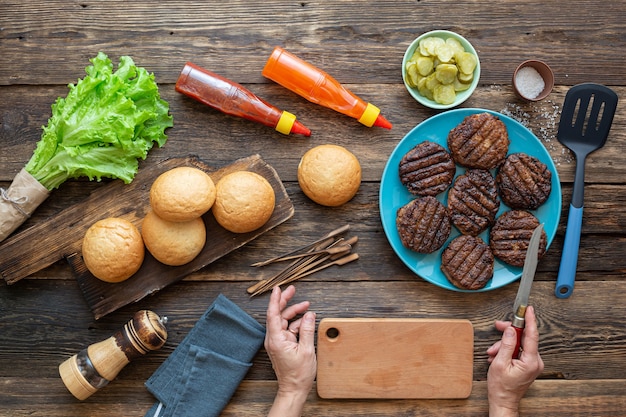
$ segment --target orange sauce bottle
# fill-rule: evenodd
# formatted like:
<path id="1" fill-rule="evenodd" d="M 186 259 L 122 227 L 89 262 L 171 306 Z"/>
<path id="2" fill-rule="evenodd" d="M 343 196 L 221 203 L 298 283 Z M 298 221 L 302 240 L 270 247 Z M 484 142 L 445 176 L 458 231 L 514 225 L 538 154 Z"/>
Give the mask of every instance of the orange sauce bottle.
<path id="1" fill-rule="evenodd" d="M 239 84 L 193 64 L 188 61 L 181 72 L 175 86 L 175 90 L 224 113 L 254 121 L 274 128 L 281 133 L 286 134 L 292 133 L 310 136 L 310 130 L 300 123 L 293 114 L 280 110 L 257 96 Z"/>
<path id="2" fill-rule="evenodd" d="M 312 102 L 332 109 L 356 119 L 361 123 L 369 127 L 376 126 L 391 129 L 392 125 L 380 113 L 380 109 L 370 103 L 366 102 L 345 88 L 337 81 L 325 72 L 279 47 L 275 47 L 262 72 L 263 75 Z"/>

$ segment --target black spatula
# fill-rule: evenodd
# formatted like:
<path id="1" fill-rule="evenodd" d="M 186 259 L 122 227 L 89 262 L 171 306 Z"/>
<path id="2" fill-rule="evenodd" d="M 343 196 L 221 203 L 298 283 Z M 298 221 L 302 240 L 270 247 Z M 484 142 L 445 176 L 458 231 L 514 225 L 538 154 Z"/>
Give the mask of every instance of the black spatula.
<path id="1" fill-rule="evenodd" d="M 588 154 L 602 147 L 605 143 L 612 123 L 618 100 L 617 93 L 602 85 L 591 83 L 585 83 L 574 86 L 567 92 L 564 102 L 557 134 L 557 139 L 574 153 L 576 157 L 576 167 L 573 193 L 568 216 L 568 220 L 560 267 L 557 279 L 555 294 L 558 298 L 567 298 L 573 293 L 582 223 L 584 188 L 584 178 L 585 160 Z"/>

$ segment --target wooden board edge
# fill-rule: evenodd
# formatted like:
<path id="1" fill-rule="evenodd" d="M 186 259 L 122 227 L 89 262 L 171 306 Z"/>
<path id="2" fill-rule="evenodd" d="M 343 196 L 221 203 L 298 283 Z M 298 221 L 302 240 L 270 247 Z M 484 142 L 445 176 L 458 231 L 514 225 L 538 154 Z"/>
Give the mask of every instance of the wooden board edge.
<path id="1" fill-rule="evenodd" d="M 160 263 L 147 251 L 140 271 L 127 280 L 119 283 L 106 283 L 94 277 L 85 266 L 81 255 L 78 251 L 65 256 L 95 318 L 98 319 L 124 306 L 138 301 L 182 279 L 186 276 L 207 266 L 221 257 L 241 247 L 293 217 L 295 209 L 275 169 L 257 154 L 239 159 L 224 167 L 212 171 L 201 161 L 195 158 L 182 158 L 174 159 L 175 163 L 183 162 L 208 172 L 216 183 L 220 178 L 228 173 L 240 170 L 246 170 L 258 173 L 268 180 L 274 189 L 276 196 L 276 207 L 268 222 L 255 231 L 240 234 L 229 232 L 219 226 L 210 211 L 202 216 L 208 233 L 213 233 L 212 239 L 223 240 L 224 248 L 216 252 L 208 240 L 200 254 L 188 264 L 176 267 L 167 266 Z M 172 168 L 170 163 L 167 169 Z"/>

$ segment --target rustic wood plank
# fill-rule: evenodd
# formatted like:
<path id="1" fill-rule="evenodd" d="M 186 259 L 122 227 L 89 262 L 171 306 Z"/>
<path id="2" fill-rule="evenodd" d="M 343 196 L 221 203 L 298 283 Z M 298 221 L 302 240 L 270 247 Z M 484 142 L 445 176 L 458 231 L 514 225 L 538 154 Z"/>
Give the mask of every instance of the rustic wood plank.
<path id="1" fill-rule="evenodd" d="M 183 281 L 137 303 L 123 307 L 99 320 L 94 319 L 76 283 L 44 280 L 23 280 L 13 286 L 0 287 L 4 307 L 3 320 L 3 337 L 0 343 L 0 363 L 12 365 L 1 367 L 0 377 L 28 377 L 35 368 L 40 377 L 56 377 L 58 364 L 91 343 L 106 339 L 140 309 L 149 309 L 168 318 L 168 340 L 164 347 L 130 364 L 122 370 L 119 377 L 146 380 L 183 339 L 218 294 L 223 293 L 246 311 L 261 324 L 265 323 L 267 296 L 250 298 L 246 292 L 249 282 L 195 282 Z M 626 321 L 619 311 L 626 286 L 625 281 L 578 282 L 571 298 L 559 301 L 554 295 L 554 282 L 535 282 L 530 299 L 537 310 L 540 335 L 540 351 L 545 363 L 544 377 L 550 379 L 590 380 L 622 378 L 626 360 L 622 350 L 626 340 Z M 518 285 L 514 284 L 497 290 L 473 295 L 444 290 L 422 281 L 406 281 L 348 282 L 337 279 L 320 285 L 313 282 L 296 283 L 296 300 L 310 300 L 312 310 L 317 311 L 319 321 L 326 317 L 416 318 L 469 319 L 474 327 L 474 381 L 486 379 L 487 365 L 486 349 L 501 337 L 492 324 L 497 319 L 509 319 Z M 267 355 L 261 349 L 247 379 L 275 379 Z M 13 360 L 17 352 L 28 352 L 28 361 Z M 45 306 L 32 301 L 45 298 Z"/>
<path id="2" fill-rule="evenodd" d="M 185 61 L 191 57 L 200 65 L 210 67 L 224 65 L 221 75 L 243 82 L 264 82 L 259 70 L 277 43 L 315 62 L 322 63 L 330 74 L 341 74 L 340 81 L 347 83 L 368 83 L 374 80 L 386 84 L 398 82 L 398 65 L 407 46 L 418 35 L 431 29 L 449 29 L 465 35 L 479 52 L 483 68 L 482 80 L 485 84 L 509 82 L 516 63 L 527 58 L 545 59 L 554 67 L 558 84 L 573 84 L 588 80 L 588 74 L 593 74 L 597 82 L 614 85 L 624 84 L 620 59 L 606 59 L 606 54 L 596 51 L 620 51 L 626 47 L 626 40 L 622 38 L 621 3 L 613 2 L 594 7 L 581 0 L 568 3 L 568 13 L 563 13 L 559 2 L 503 0 L 491 5 L 472 0 L 471 26 L 456 17 L 467 16 L 469 5 L 451 0 L 412 2 L 383 1 L 372 7 L 357 7 L 347 0 L 328 3 L 279 1 L 271 2 L 169 2 L 158 7 L 149 2 L 135 2 L 131 5 L 124 1 L 71 3 L 55 0 L 41 4 L 10 1 L 6 3 L 0 21 L 4 52 L 0 58 L 0 83 L 5 84 L 64 84 L 80 76 L 87 60 L 99 50 L 108 51 L 113 55 L 130 54 L 143 66 L 148 67 L 166 82 L 173 82 Z M 346 71 L 354 62 L 364 62 L 357 71 Z M 289 22 L 289 35 L 285 37 L 282 27 Z"/>
<path id="3" fill-rule="evenodd" d="M 144 165 L 173 156 L 180 157 L 195 155 L 215 166 L 223 166 L 249 154 L 258 153 L 275 168 L 283 181 L 295 181 L 298 163 L 302 155 L 311 147 L 330 142 L 346 147 L 357 156 L 362 166 L 364 181 L 379 181 L 389 156 L 399 141 L 420 122 L 437 113 L 424 108 L 410 97 L 403 85 L 387 86 L 383 91 L 375 86 L 359 86 L 352 89 L 378 106 L 394 125 L 392 129 L 367 128 L 347 116 L 308 102 L 278 86 L 249 86 L 261 97 L 294 114 L 313 131 L 310 138 L 283 135 L 265 126 L 246 120 L 229 116 L 185 97 L 175 92 L 171 84 L 160 85 L 161 96 L 170 103 L 170 111 L 174 118 L 174 127 L 167 130 L 168 140 L 164 147 L 152 149 Z M 9 183 L 30 158 L 41 135 L 41 128 L 50 116 L 50 106 L 56 98 L 68 94 L 65 87 L 36 87 L 14 86 L 0 89 L 0 114 L 5 115 L 0 132 L 0 141 L 7 152 L 0 153 L 0 181 Z M 545 146 L 555 162 L 561 181 L 572 182 L 576 163 L 574 156 L 555 139 L 562 104 L 567 88 L 557 87 L 548 101 L 537 104 L 520 103 L 509 85 L 495 88 L 481 87 L 462 107 L 484 107 L 510 116 L 528 127 Z M 620 183 L 626 174 L 626 102 L 620 102 L 606 146 L 588 157 L 586 165 L 586 178 L 587 182 Z M 626 95 L 626 87 L 615 89 L 619 95 Z"/>
<path id="4" fill-rule="evenodd" d="M 296 209 L 293 218 L 242 248 L 215 262 L 211 268 L 205 268 L 191 275 L 186 279 L 201 281 L 215 281 L 227 276 L 229 280 L 248 281 L 271 275 L 280 265 L 257 268 L 249 267 L 252 263 L 283 253 L 312 241 L 334 228 L 344 224 L 351 224 L 350 234 L 360 237 L 355 250 L 362 256 L 356 265 L 345 268 L 335 268 L 304 279 L 310 281 L 331 279 L 336 276 L 346 280 L 402 280 L 413 281 L 418 278 L 401 263 L 386 240 L 378 215 L 378 184 L 364 182 L 354 200 L 339 208 L 328 208 L 313 204 L 304 196 L 296 183 L 286 183 L 285 188 Z M 607 274 L 619 277 L 620 271 L 626 269 L 626 260 L 620 255 L 626 251 L 626 241 L 623 228 L 625 212 L 621 209 L 626 203 L 626 196 L 618 186 L 588 185 L 586 189 L 586 197 L 577 280 L 605 281 Z M 60 211 L 64 205 L 88 197 L 90 191 L 104 185 L 79 182 L 74 182 L 63 189 L 68 192 L 54 194 L 17 233 L 41 222 Z M 558 271 L 568 208 L 564 202 L 559 230 L 553 245 L 540 263 L 538 280 L 554 280 Z M 34 274 L 30 279 L 75 279 L 65 261 L 59 261 L 48 268 Z M 385 274 L 378 273 L 381 262 L 385 264 Z M 318 223 L 319 218 L 328 219 L 323 226 Z M 568 201 L 569 187 L 565 191 L 564 201 Z M 358 265 L 358 275 L 352 275 Z"/>
<path id="5" fill-rule="evenodd" d="M 564 5 L 558 2 L 501 0 L 497 2 L 440 0 L 359 2 L 348 0 L 318 2 L 277 0 L 272 2 L 214 1 L 124 2 L 120 0 L 70 2 L 59 0 L 40 2 L 9 0 L 3 2 L 0 22 L 0 186 L 5 188 L 30 157 L 55 99 L 68 93 L 66 85 L 83 76 L 90 57 L 103 50 L 115 61 L 126 54 L 155 74 L 162 96 L 169 101 L 175 124 L 165 148 L 152 150 L 142 168 L 175 157 L 197 156 L 212 166 L 225 166 L 244 156 L 258 154 L 276 169 L 295 208 L 295 215 L 280 226 L 156 294 L 95 320 L 66 260 L 59 261 L 9 287 L 0 281 L 0 416 L 65 416 L 143 415 L 155 401 L 142 384 L 183 339 L 216 295 L 222 292 L 264 324 L 267 295 L 250 299 L 245 289 L 271 269 L 256 270 L 248 265 L 312 240 L 339 225 L 351 223 L 351 233 L 358 236 L 359 261 L 341 268 L 332 268 L 297 282 L 296 300 L 310 299 L 319 317 L 470 318 L 475 330 L 473 391 L 469 399 L 449 401 L 325 401 L 310 392 L 304 415 L 389 416 L 487 416 L 486 348 L 500 337 L 492 321 L 509 317 L 517 283 L 490 292 L 468 295 L 437 288 L 411 273 L 394 254 L 379 223 L 378 198 L 380 178 L 390 153 L 411 128 L 436 113 L 416 103 L 403 87 L 399 69 L 404 50 L 415 37 L 430 29 L 451 29 L 468 37 L 480 54 L 482 73 L 478 90 L 461 106 L 484 108 L 509 114 L 529 127 L 548 149 L 557 167 L 563 190 L 563 205 L 557 238 L 540 264 L 530 301 L 537 307 L 540 330 L 540 350 L 547 367 L 522 401 L 522 415 L 623 416 L 626 405 L 624 306 L 626 234 L 624 180 L 626 172 L 626 101 L 621 100 L 606 146 L 587 158 L 584 218 L 576 286 L 572 298 L 560 301 L 553 294 L 565 229 L 575 161 L 554 137 L 562 103 L 569 86 L 590 81 L 605 84 L 626 96 L 626 81 L 619 52 L 625 49 L 623 2 L 573 0 Z M 142 307 L 170 317 L 168 344 L 125 367 L 116 380 L 85 402 L 78 402 L 66 390 L 58 376 L 57 365 L 87 345 L 108 337 Z M 314 132 L 310 138 L 285 136 L 255 123 L 222 114 L 174 92 L 174 82 L 187 59 L 237 81 L 270 102 L 293 113 Z M 366 128 L 350 118 L 308 102 L 260 75 L 261 70 L 274 45 L 280 45 L 323 68 L 358 95 L 378 106 L 394 126 L 392 130 Z M 335 209 L 315 205 L 302 194 L 296 176 L 299 159 L 311 146 L 332 142 L 351 149 L 363 166 L 363 183 L 355 199 Z M 227 416 L 259 416 L 268 412 L 277 386 L 268 356 L 261 348 L 248 375 L 222 415 Z M 517 63 L 528 58 L 544 59 L 554 68 L 557 85 L 548 99 L 535 104 L 518 101 L 511 88 L 511 76 Z M 52 195 L 17 232 L 43 222 L 111 182 L 94 183 L 82 179 L 69 181 Z"/>
<path id="6" fill-rule="evenodd" d="M 568 416 L 586 416 L 591 415 L 620 416 L 626 403 L 622 398 L 621 380 L 607 380 L 589 381 L 590 386 L 583 386 L 580 381 L 549 381 L 539 380 L 534 383 L 521 403 L 521 415 L 544 416 L 552 416 L 560 414 L 564 404 L 568 407 Z M 487 416 L 487 391 L 485 382 L 474 382 L 471 396 L 466 400 L 392 400 L 388 401 L 362 400 L 344 401 L 323 400 L 313 394 L 309 395 L 304 411 L 305 416 L 316 416 L 321 415 L 331 408 L 337 415 L 348 416 L 387 416 L 391 414 L 399 416 L 445 416 L 449 415 L 460 416 Z M 254 383 L 254 388 L 246 389 L 248 382 L 244 382 L 225 411 L 223 416 L 246 416 L 248 411 L 252 415 L 262 415 L 266 409 L 262 401 L 257 401 L 257 398 L 271 397 L 276 387 L 270 383 Z M 581 391 L 588 393 L 584 398 L 579 395 Z"/>
<path id="7" fill-rule="evenodd" d="M 107 391 L 99 392 L 83 402 L 76 401 L 69 393 L 62 392 L 65 388 L 60 381 L 50 378 L 3 378 L 2 383 L 15 387 L 15 391 L 9 394 L 2 392 L 0 396 L 3 406 L 2 414 L 14 417 L 82 417 L 86 415 L 108 415 L 143 416 L 155 401 L 139 381 L 118 381 L 102 389 Z M 609 417 L 622 417 L 626 402 L 623 398 L 622 388 L 626 383 L 624 379 L 586 381 L 553 381 L 539 380 L 534 383 L 521 403 L 522 415 L 553 417 L 560 414 L 564 406 L 568 409 L 568 416 L 583 417 L 594 415 Z M 487 416 L 487 382 L 474 382 L 471 398 L 459 400 L 322 400 L 314 393 L 315 387 L 309 395 L 304 410 L 303 416 L 315 416 L 324 415 L 330 410 L 337 416 L 369 416 L 408 415 L 418 417 L 425 416 Z M 276 391 L 276 383 L 267 381 L 244 381 L 222 413 L 222 417 L 255 417 L 267 414 Z M 41 410 L 32 410 L 32 402 L 41 403 L 46 402 L 47 406 Z"/>

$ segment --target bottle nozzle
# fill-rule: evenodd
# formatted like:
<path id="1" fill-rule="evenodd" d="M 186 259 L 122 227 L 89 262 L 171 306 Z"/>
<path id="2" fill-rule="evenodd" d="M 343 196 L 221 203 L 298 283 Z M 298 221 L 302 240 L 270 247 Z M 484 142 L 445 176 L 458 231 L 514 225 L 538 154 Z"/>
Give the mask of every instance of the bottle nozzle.
<path id="1" fill-rule="evenodd" d="M 374 126 L 390 129 L 392 128 L 392 124 L 380 114 L 379 114 L 375 122 L 374 121 Z"/>
<path id="2" fill-rule="evenodd" d="M 283 111 L 275 129 L 279 132 L 287 135 L 291 133 L 297 134 L 301 134 L 306 136 L 310 136 L 311 131 L 302 124 L 296 120 L 296 116 L 286 111 Z"/>
<path id="3" fill-rule="evenodd" d="M 293 125 L 291 129 L 290 133 L 296 134 L 300 134 L 308 137 L 311 135 L 311 131 L 301 123 L 296 120 Z"/>
<path id="4" fill-rule="evenodd" d="M 380 109 L 368 102 L 362 115 L 358 121 L 368 127 L 376 126 L 378 127 L 382 127 L 387 129 L 391 129 L 392 127 L 391 123 L 384 118 L 380 113 Z"/>

